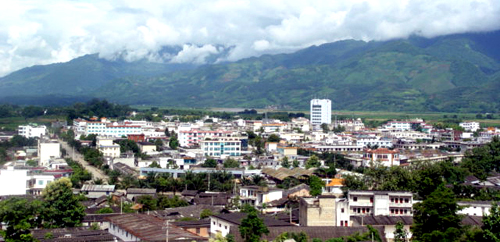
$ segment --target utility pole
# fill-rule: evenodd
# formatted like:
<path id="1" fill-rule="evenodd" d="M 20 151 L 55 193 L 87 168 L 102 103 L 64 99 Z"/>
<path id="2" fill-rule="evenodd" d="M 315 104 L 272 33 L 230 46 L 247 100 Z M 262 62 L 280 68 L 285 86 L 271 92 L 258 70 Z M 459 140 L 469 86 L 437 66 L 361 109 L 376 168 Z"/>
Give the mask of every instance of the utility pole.
<path id="1" fill-rule="evenodd" d="M 169 222 L 167 219 L 166 224 L 166 242 L 170 241 L 169 240 Z"/>
<path id="2" fill-rule="evenodd" d="M 208 186 L 207 191 L 210 191 L 210 173 L 208 173 Z"/>

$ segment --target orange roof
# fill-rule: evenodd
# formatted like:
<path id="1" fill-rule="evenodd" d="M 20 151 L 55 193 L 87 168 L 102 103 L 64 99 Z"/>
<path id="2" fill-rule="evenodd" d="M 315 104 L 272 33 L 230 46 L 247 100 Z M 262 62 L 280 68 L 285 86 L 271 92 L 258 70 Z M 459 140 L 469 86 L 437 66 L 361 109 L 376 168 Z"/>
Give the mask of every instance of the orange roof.
<path id="1" fill-rule="evenodd" d="M 345 179 L 335 178 L 336 179 L 332 179 L 330 183 L 326 185 L 327 187 L 334 186 L 343 186 L 343 183 Z"/>

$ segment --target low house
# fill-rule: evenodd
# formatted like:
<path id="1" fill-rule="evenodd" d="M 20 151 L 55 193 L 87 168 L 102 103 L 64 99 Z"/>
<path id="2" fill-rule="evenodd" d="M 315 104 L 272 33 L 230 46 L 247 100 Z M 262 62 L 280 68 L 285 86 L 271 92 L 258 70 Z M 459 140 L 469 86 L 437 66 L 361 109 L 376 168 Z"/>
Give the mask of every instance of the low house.
<path id="1" fill-rule="evenodd" d="M 394 233 L 396 229 L 396 224 L 401 221 L 404 226 L 404 228 L 407 232 L 407 239 L 411 239 L 412 235 L 410 227 L 413 223 L 413 216 L 351 216 L 352 226 L 354 227 L 370 225 L 375 226 L 383 226 L 384 230 L 385 238 L 389 241 L 394 241 Z"/>
<path id="2" fill-rule="evenodd" d="M 210 216 L 210 235 L 215 235 L 220 232 L 222 236 L 226 236 L 231 230 L 237 230 L 240 224 L 242 219 L 244 219 L 248 214 L 238 212 L 236 213 L 222 214 Z M 295 225 L 286 222 L 269 217 L 265 216 L 260 216 L 263 220 L 264 224 L 269 228 L 274 227 L 292 227 Z"/>
<path id="3" fill-rule="evenodd" d="M 115 190 L 115 185 L 96 185 L 84 184 L 80 190 L 86 197 L 91 198 L 98 198 L 104 195 L 107 196 L 112 194 Z"/>
<path id="4" fill-rule="evenodd" d="M 326 241 L 333 238 L 338 238 L 346 236 L 350 236 L 356 234 L 361 234 L 369 232 L 368 228 L 366 227 L 309 227 L 293 226 L 291 227 L 268 227 L 269 233 L 261 235 L 261 241 L 274 241 L 278 237 L 284 233 L 289 233 L 297 234 L 304 233 L 308 236 L 310 242 L 314 238 L 320 239 L 322 241 Z M 236 242 L 244 242 L 244 240 L 241 236 L 238 229 L 235 229 L 230 232 L 234 237 Z M 387 241 L 383 235 L 383 227 L 379 226 L 373 227 L 378 231 L 381 236 L 383 242 Z"/>
<path id="5" fill-rule="evenodd" d="M 205 210 L 210 210 L 212 214 L 227 213 L 227 210 L 219 207 L 207 205 L 191 205 L 191 206 L 172 208 L 168 208 L 161 210 L 152 211 L 152 214 L 164 220 L 172 221 L 187 218 L 200 219 L 201 213 Z"/>
<path id="6" fill-rule="evenodd" d="M 342 189 L 341 189 L 343 186 L 344 179 L 338 178 L 333 178 L 335 179 L 331 179 L 331 180 L 323 189 L 323 193 L 327 194 L 338 195 L 342 195 L 343 193 Z"/>
<path id="7" fill-rule="evenodd" d="M 305 197 L 310 196 L 310 187 L 306 184 L 300 184 L 298 185 L 283 191 L 283 197 L 290 198 Z"/>
<path id="8" fill-rule="evenodd" d="M 88 227 L 75 227 L 73 228 L 67 228 L 45 229 L 38 229 L 32 230 L 32 234 L 36 241 L 47 242 L 78 242 L 82 241 L 89 242 L 117 241 L 116 236 L 112 235 L 108 231 L 99 229 L 100 230 L 92 230 Z M 52 238 L 48 238 L 46 234 L 50 234 Z"/>
<path id="9" fill-rule="evenodd" d="M 108 217 L 105 219 L 110 222 L 109 233 L 124 241 L 167 241 L 165 240 L 174 241 L 208 241 L 208 239 L 195 234 L 172 225 L 168 225 L 165 221 L 151 215 L 143 214 L 125 214 L 123 215 Z M 167 237 L 167 228 L 168 230 L 168 240 Z"/>
<path id="10" fill-rule="evenodd" d="M 147 195 L 154 196 L 156 196 L 156 189 L 135 188 L 134 188 L 128 188 L 126 198 L 130 200 L 135 201 L 136 199 L 136 197 Z"/>
<path id="11" fill-rule="evenodd" d="M 214 206 L 225 207 L 228 203 L 231 197 L 231 194 L 227 193 L 222 193 L 202 192 L 204 193 L 200 193 L 193 199 L 193 203 L 196 205 L 209 205 Z"/>
<path id="12" fill-rule="evenodd" d="M 363 166 L 368 167 L 372 167 L 376 165 L 379 165 L 387 167 L 394 166 L 399 166 L 400 164 L 399 150 L 391 150 L 387 148 L 380 148 L 378 149 L 369 149 L 364 151 L 363 156 Z"/>
<path id="13" fill-rule="evenodd" d="M 141 152 L 146 154 L 148 153 L 155 152 L 156 150 L 156 145 L 154 143 L 148 142 L 139 142 L 137 143 L 141 151 Z"/>
<path id="14" fill-rule="evenodd" d="M 178 227 L 195 234 L 199 236 L 207 238 L 209 237 L 210 225 L 210 220 L 208 219 L 202 219 L 204 220 L 186 221 L 179 221 L 171 223 L 173 224 L 173 225 Z"/>
<path id="15" fill-rule="evenodd" d="M 265 187 L 257 186 L 244 186 L 240 188 L 240 201 L 244 204 L 249 204 L 253 206 L 263 206 L 263 204 L 272 202 L 273 201 L 281 199 L 283 196 L 283 190 L 281 189 Z"/>

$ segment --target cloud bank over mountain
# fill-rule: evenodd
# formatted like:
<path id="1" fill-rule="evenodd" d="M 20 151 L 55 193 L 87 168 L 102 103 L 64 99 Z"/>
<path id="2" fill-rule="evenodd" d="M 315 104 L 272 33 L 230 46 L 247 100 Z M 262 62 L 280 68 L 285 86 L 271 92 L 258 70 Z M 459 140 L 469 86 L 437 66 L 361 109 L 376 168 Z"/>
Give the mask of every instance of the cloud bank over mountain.
<path id="1" fill-rule="evenodd" d="M 219 55 L 218 61 L 232 61 L 247 57 L 268 54 L 291 52 L 308 46 L 348 39 L 368 40 L 384 40 L 407 37 L 413 35 L 428 37 L 457 33 L 492 31 L 500 28 L 500 2 L 496 0 L 394 0 L 312 1 L 272 0 L 215 0 L 209 1 L 195 0 L 143 1 L 124 0 L 120 1 L 65 1 L 61 0 L 29 1 L 8 0 L 3 2 L 0 12 L 0 76 L 31 65 L 64 62 L 85 54 L 99 53 L 101 57 L 108 59 L 120 58 L 129 61 L 145 59 L 156 62 L 189 63 L 204 64 L 210 55 Z M 177 47 L 178 51 L 166 52 L 164 47 Z"/>

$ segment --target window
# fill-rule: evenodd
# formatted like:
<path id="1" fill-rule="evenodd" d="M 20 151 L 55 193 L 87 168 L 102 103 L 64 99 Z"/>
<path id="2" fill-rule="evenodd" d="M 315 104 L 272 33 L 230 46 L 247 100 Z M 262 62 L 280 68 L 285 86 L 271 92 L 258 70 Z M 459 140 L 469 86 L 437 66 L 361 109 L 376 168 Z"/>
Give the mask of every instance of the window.
<path id="1" fill-rule="evenodd" d="M 219 227 L 221 227 L 221 224 L 219 222 Z"/>
<path id="2" fill-rule="evenodd" d="M 394 198 L 391 198 L 391 202 L 393 203 L 394 202 Z"/>
<path id="3" fill-rule="evenodd" d="M 356 202 L 357 202 L 357 197 L 353 197 L 353 201 Z"/>
<path id="4" fill-rule="evenodd" d="M 225 226 L 225 230 L 227 230 L 227 226 Z"/>
<path id="5" fill-rule="evenodd" d="M 370 197 L 370 203 L 373 203 L 373 197 Z"/>
<path id="6" fill-rule="evenodd" d="M 200 228 L 196 228 L 196 233 L 199 234 L 200 234 L 201 231 Z"/>
<path id="7" fill-rule="evenodd" d="M 38 185 L 43 185 L 43 180 L 39 180 L 38 183 Z"/>
<path id="8" fill-rule="evenodd" d="M 341 213 L 344 213 L 344 208 L 341 208 Z"/>
<path id="9" fill-rule="evenodd" d="M 400 203 L 403 203 L 403 198 L 400 198 Z"/>
<path id="10" fill-rule="evenodd" d="M 391 209 L 391 214 L 394 214 L 394 209 Z"/>
<path id="11" fill-rule="evenodd" d="M 409 199 L 405 199 L 405 203 L 409 203 Z"/>
<path id="12" fill-rule="evenodd" d="M 341 221 L 340 226 L 344 226 L 344 221 Z"/>

